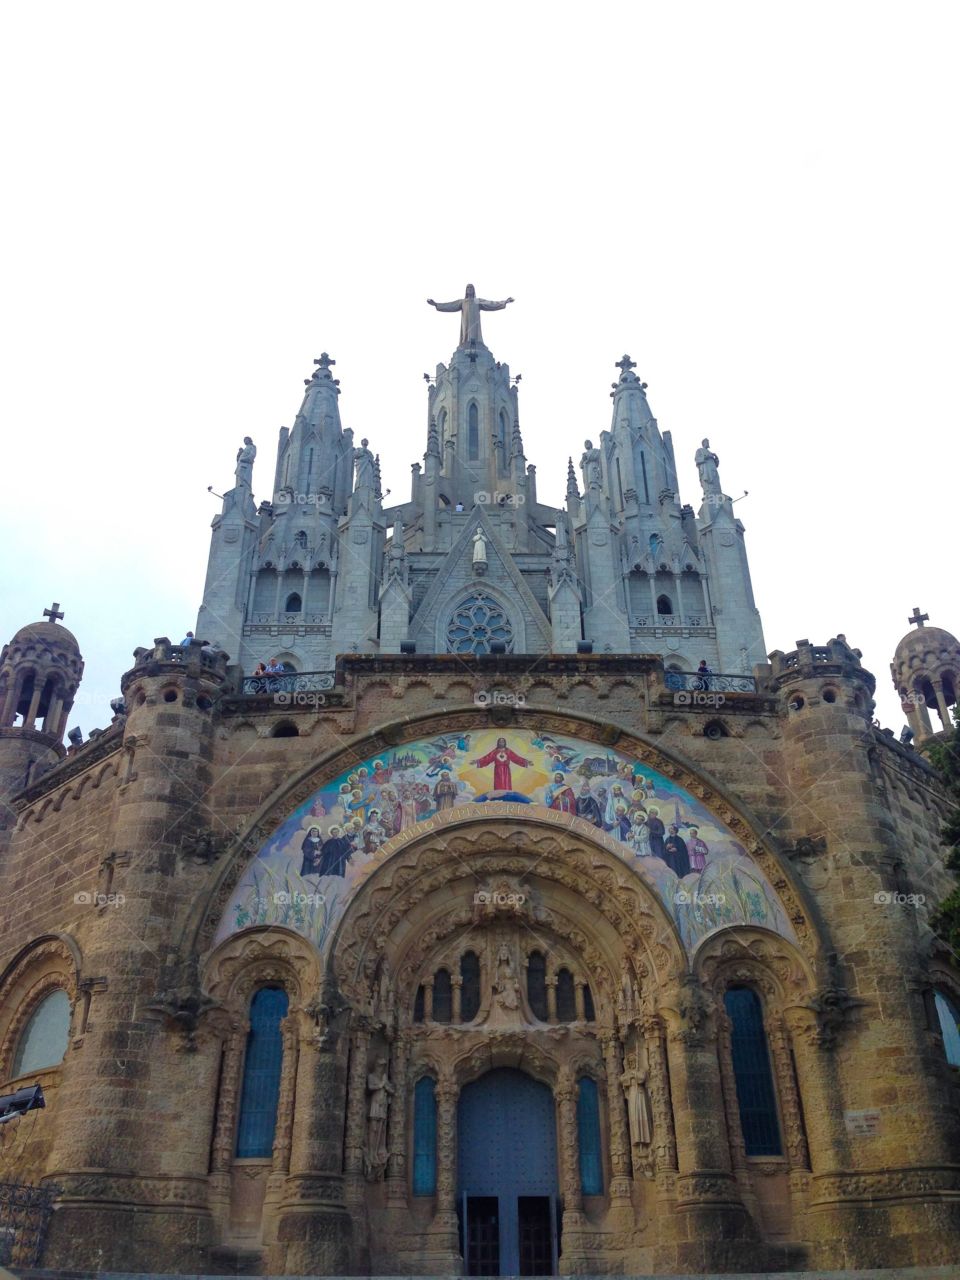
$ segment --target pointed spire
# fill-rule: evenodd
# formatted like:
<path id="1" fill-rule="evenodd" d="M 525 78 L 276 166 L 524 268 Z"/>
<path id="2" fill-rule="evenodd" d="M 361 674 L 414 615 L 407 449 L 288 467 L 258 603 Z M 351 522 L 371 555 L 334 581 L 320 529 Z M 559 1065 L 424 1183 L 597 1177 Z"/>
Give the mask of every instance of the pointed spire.
<path id="1" fill-rule="evenodd" d="M 373 466 L 374 474 L 374 490 L 376 499 L 381 501 L 383 496 L 382 489 L 382 484 L 379 454 L 375 454 Z"/>
<path id="2" fill-rule="evenodd" d="M 431 417 L 428 430 L 428 438 L 426 456 L 433 456 L 440 457 L 439 433 L 435 417 Z"/>
<path id="3" fill-rule="evenodd" d="M 516 457 L 523 457 L 524 455 L 522 438 L 519 426 L 519 422 L 516 418 L 514 421 L 511 442 L 511 458 Z"/>
<path id="4" fill-rule="evenodd" d="M 568 457 L 568 467 L 566 491 L 566 499 L 568 504 L 575 502 L 579 502 L 580 496 L 575 469 L 573 464 L 572 457 Z"/>
<path id="5" fill-rule="evenodd" d="M 313 361 L 316 368 L 310 379 L 305 379 L 305 385 L 309 386 L 311 382 L 322 381 L 330 381 L 336 389 L 336 394 L 340 395 L 339 388 L 339 379 L 332 378 L 331 367 L 336 364 L 336 360 L 330 357 L 327 352 L 322 352 L 320 357 Z"/>

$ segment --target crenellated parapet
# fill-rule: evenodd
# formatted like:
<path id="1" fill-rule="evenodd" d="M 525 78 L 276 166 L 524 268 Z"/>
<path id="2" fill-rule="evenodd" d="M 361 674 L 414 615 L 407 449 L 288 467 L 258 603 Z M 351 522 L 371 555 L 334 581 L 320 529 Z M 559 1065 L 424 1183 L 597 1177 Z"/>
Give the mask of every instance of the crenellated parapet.
<path id="1" fill-rule="evenodd" d="M 797 642 L 797 647 L 791 652 L 775 651 L 769 655 L 771 670 L 770 677 L 775 689 L 782 690 L 801 681 L 828 677 L 859 682 L 872 696 L 876 686 L 875 677 L 861 664 L 862 652 L 847 645 L 845 636 L 839 635 L 820 647 L 805 639 Z"/>

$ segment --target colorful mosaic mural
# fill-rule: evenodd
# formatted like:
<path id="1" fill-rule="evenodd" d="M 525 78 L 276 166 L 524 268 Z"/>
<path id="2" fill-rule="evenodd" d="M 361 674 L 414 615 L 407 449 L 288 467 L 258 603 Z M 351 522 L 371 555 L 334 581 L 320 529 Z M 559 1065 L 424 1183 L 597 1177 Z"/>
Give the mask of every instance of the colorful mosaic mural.
<path id="1" fill-rule="evenodd" d="M 495 802 L 502 817 L 501 804 L 535 806 L 594 834 L 640 873 L 662 900 L 690 951 L 711 932 L 732 924 L 749 924 L 769 928 L 794 941 L 794 933 L 768 880 L 730 830 L 699 801 L 664 775 L 622 754 L 581 740 L 528 732 L 485 730 L 416 741 L 353 766 L 321 787 L 284 822 L 259 851 L 239 883 L 221 921 L 215 942 L 249 926 L 276 923 L 295 929 L 322 947 L 330 938 L 354 890 L 404 837 L 468 814 L 467 810 Z"/>

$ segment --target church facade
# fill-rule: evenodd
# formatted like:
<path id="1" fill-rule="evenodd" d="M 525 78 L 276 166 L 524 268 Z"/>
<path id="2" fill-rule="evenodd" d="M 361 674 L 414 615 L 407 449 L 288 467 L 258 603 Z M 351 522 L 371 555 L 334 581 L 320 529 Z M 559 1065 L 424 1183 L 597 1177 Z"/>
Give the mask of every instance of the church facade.
<path id="1" fill-rule="evenodd" d="M 334 360 L 320 356 L 292 428 L 281 430 L 269 499 L 254 501 L 255 444 L 245 440 L 213 531 L 196 639 L 159 638 L 135 651 L 108 728 L 62 746 L 84 663 L 57 606 L 19 632 L 0 654 L 0 912 L 0 1091 L 42 1086 L 46 1105 L 0 1127 L 5 1177 L 48 1188 L 52 1211 L 39 1256 L 47 1268 L 229 1274 L 658 1274 L 950 1263 L 960 1260 L 960 969 L 928 924 L 952 884 L 938 839 L 949 802 L 927 758 L 873 722 L 874 677 L 843 636 L 766 653 L 743 536 L 708 439 L 694 451 L 702 489 L 697 509 L 681 502 L 672 436 L 659 428 L 629 356 L 617 362 L 610 425 L 568 465 L 564 505 L 541 502 L 520 433 L 518 381 L 485 344 L 480 314 L 504 308 L 467 289 L 463 298 L 434 307 L 460 313 L 460 344 L 428 380 L 424 451 L 407 502 L 385 507 L 377 455 L 342 424 Z M 960 645 L 917 612 L 891 669 L 917 740 L 947 730 L 960 679 Z"/>

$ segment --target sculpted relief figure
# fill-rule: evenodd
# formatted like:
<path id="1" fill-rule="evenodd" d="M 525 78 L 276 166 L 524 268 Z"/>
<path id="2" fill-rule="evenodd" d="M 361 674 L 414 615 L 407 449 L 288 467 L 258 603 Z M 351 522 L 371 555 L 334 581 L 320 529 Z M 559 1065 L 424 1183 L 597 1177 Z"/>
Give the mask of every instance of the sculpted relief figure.
<path id="1" fill-rule="evenodd" d="M 497 1004 L 503 1009 L 513 1012 L 519 1009 L 519 982 L 514 974 L 508 946 L 505 944 L 500 947 L 497 958 L 496 980 L 494 989 Z"/>
<path id="2" fill-rule="evenodd" d="M 252 469 L 254 460 L 256 456 L 256 447 L 250 437 L 244 437 L 243 446 L 238 450 L 235 473 L 237 487 L 242 485 L 252 489 Z"/>
<path id="3" fill-rule="evenodd" d="M 643 1052 L 638 1046 L 630 1056 L 620 1080 L 627 1107 L 631 1146 L 633 1150 L 635 1166 L 648 1177 L 653 1177 L 652 1145 L 653 1135 L 652 1109 L 648 1088 L 648 1071 Z"/>
<path id="4" fill-rule="evenodd" d="M 600 454 L 600 450 L 594 447 L 592 441 L 588 439 L 584 443 L 585 452 L 580 460 L 586 486 L 590 489 L 600 489 L 602 483 Z"/>
<path id="5" fill-rule="evenodd" d="M 705 495 L 721 495 L 721 489 L 718 471 L 719 457 L 709 449 L 709 439 L 704 438 L 702 442 L 702 446 L 696 451 L 695 460 L 698 470 L 703 491 Z"/>
<path id="6" fill-rule="evenodd" d="M 386 1141 L 389 1098 L 395 1091 L 388 1077 L 386 1056 L 379 1056 L 367 1078 L 367 1090 L 370 1095 L 365 1163 L 367 1176 L 371 1181 L 383 1178 L 388 1159 L 388 1153 Z"/>
<path id="7" fill-rule="evenodd" d="M 361 447 L 353 449 L 353 455 L 356 474 L 355 485 L 355 490 L 375 487 L 375 472 L 374 457 L 368 447 L 369 442 L 365 437 L 361 442 Z"/>
<path id="8" fill-rule="evenodd" d="M 480 314 L 483 311 L 493 311 L 503 309 L 515 300 L 511 297 L 501 301 L 491 301 L 477 297 L 473 284 L 467 284 L 464 298 L 440 304 L 432 299 L 427 299 L 428 304 L 443 312 L 461 312 L 460 346 L 464 347 L 472 343 L 483 345 Z"/>

